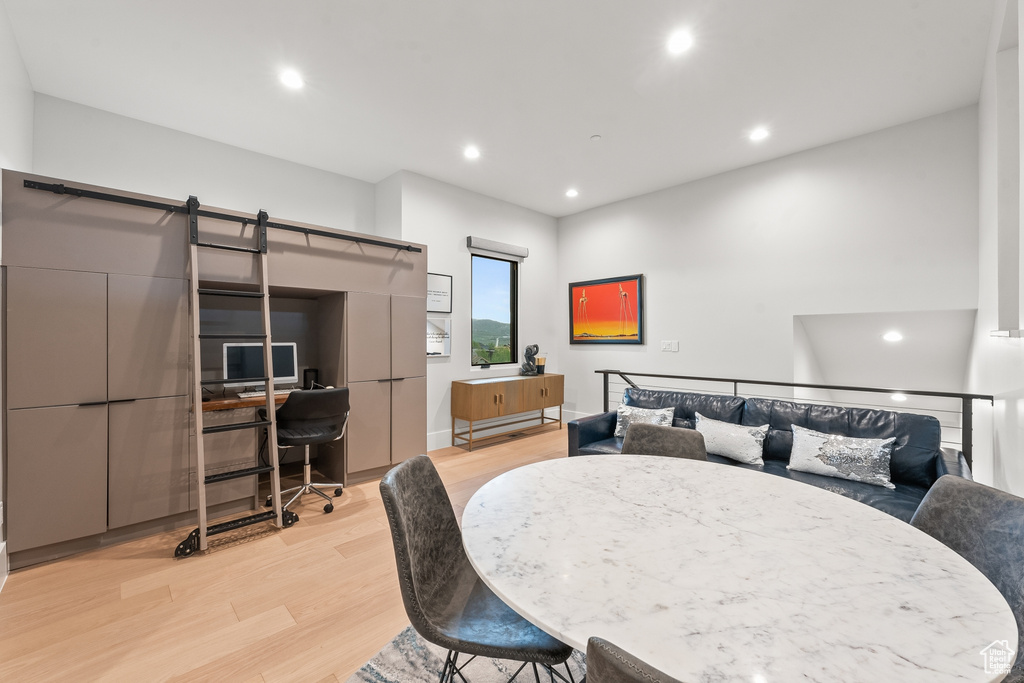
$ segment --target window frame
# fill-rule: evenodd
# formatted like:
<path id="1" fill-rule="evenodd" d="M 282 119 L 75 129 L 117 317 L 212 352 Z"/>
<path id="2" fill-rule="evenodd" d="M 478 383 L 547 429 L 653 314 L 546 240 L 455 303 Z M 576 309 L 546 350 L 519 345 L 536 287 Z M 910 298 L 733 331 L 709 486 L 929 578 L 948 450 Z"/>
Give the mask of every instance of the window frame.
<path id="1" fill-rule="evenodd" d="M 485 368 L 489 367 L 514 365 L 518 364 L 518 317 L 519 261 L 513 258 L 505 258 L 495 255 L 483 254 L 471 252 L 470 284 L 470 362 L 471 368 Z M 474 353 L 473 348 L 473 322 L 474 318 L 473 291 L 474 266 L 477 258 L 500 262 L 509 264 L 510 275 L 509 294 L 510 320 L 509 339 L 510 357 L 508 361 L 504 362 L 483 363 L 477 364 L 473 362 Z"/>

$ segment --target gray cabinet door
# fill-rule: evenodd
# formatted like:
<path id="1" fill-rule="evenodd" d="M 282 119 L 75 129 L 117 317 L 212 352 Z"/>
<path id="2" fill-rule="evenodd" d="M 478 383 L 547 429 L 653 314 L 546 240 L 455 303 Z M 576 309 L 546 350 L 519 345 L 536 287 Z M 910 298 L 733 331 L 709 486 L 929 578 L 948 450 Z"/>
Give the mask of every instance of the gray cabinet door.
<path id="1" fill-rule="evenodd" d="M 115 528 L 184 512 L 189 509 L 189 397 L 182 396 L 109 403 L 108 498 L 108 527 Z"/>
<path id="2" fill-rule="evenodd" d="M 426 298 L 394 296 L 391 299 L 391 361 L 393 378 L 421 377 L 426 375 Z"/>
<path id="3" fill-rule="evenodd" d="M 426 402 L 427 386 L 426 377 L 416 377 L 392 381 L 391 416 L 391 463 L 396 464 L 414 456 L 427 453 L 427 436 Z"/>
<path id="4" fill-rule="evenodd" d="M 6 349 L 7 367 L 7 406 L 11 409 L 97 402 L 107 400 L 106 274 L 11 267 L 7 269 Z"/>
<path id="5" fill-rule="evenodd" d="M 391 463 L 391 446 L 390 442 L 391 428 L 391 380 L 384 381 L 358 382 L 348 384 L 351 405 L 347 429 L 347 472 L 352 473 L 386 466 Z"/>
<path id="6" fill-rule="evenodd" d="M 241 430 L 209 434 L 204 438 L 204 455 L 206 463 L 206 474 L 213 474 L 255 466 L 258 442 L 263 436 L 262 430 L 246 429 Z M 256 477 L 245 477 L 211 484 L 207 488 L 207 506 L 255 496 L 257 489 Z M 229 410 L 209 411 L 203 413 L 204 426 L 211 426 L 254 421 L 256 417 L 255 407 Z M 196 454 L 194 444 L 190 456 L 190 509 L 198 508 L 198 478 Z"/>
<path id="7" fill-rule="evenodd" d="M 6 503 L 8 551 L 15 552 L 102 533 L 107 530 L 107 408 L 106 404 L 89 406 L 63 406 L 7 411 L 7 499 Z"/>
<path id="8" fill-rule="evenodd" d="M 108 362 L 108 391 L 110 400 L 180 396 L 187 395 L 188 325 L 187 285 L 186 280 L 110 274 L 108 278 L 107 348 Z"/>
<path id="9" fill-rule="evenodd" d="M 347 379 L 348 383 L 391 378 L 391 335 L 390 296 L 355 292 L 348 292 L 346 304 L 346 355 Z"/>

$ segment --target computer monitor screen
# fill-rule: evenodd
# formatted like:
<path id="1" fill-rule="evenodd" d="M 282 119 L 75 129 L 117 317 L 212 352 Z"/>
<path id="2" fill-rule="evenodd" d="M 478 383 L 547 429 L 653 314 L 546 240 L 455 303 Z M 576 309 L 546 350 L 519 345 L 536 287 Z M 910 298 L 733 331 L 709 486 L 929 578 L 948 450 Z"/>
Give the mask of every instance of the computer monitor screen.
<path id="1" fill-rule="evenodd" d="M 225 343 L 223 347 L 224 367 L 224 379 L 231 380 L 258 378 L 264 376 L 263 343 Z M 295 342 L 273 342 L 272 353 L 275 384 L 298 383 L 297 354 L 297 347 Z M 245 386 L 254 382 L 231 382 L 223 384 L 227 387 Z"/>

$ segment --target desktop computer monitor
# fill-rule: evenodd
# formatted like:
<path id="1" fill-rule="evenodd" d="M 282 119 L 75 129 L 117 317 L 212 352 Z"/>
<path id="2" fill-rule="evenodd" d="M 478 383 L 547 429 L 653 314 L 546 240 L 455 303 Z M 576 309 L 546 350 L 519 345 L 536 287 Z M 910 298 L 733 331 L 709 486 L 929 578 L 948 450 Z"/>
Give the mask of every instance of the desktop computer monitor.
<path id="1" fill-rule="evenodd" d="M 263 343 L 223 343 L 224 378 L 229 381 L 222 386 L 229 388 L 250 385 L 254 382 L 233 382 L 229 380 L 246 379 L 264 376 Z M 293 342 L 273 342 L 272 353 L 274 373 L 274 385 L 280 385 L 298 382 L 297 345 Z"/>

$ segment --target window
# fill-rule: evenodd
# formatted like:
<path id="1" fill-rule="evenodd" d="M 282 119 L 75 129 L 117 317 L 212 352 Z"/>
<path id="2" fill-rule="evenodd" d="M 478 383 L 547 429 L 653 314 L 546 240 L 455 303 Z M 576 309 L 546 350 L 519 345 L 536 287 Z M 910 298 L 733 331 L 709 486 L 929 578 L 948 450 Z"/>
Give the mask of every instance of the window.
<path id="1" fill-rule="evenodd" d="M 517 345 L 517 262 L 472 254 L 472 314 L 471 329 L 473 366 L 516 363 L 518 358 Z"/>

